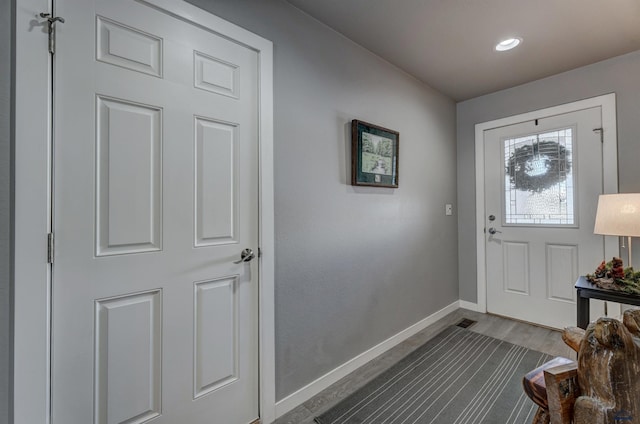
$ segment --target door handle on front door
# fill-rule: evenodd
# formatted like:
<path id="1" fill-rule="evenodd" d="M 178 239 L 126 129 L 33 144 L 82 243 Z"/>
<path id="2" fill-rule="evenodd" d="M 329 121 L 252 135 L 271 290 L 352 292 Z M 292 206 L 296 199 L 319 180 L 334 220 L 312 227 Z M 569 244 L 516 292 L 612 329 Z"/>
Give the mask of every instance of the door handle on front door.
<path id="1" fill-rule="evenodd" d="M 490 227 L 488 230 L 489 234 L 491 235 L 495 235 L 497 233 L 502 233 L 502 231 L 497 230 L 493 227 Z"/>
<path id="2" fill-rule="evenodd" d="M 242 251 L 240 260 L 232 262 L 235 264 L 239 264 L 245 262 L 249 262 L 256 257 L 252 249 L 248 248 Z"/>

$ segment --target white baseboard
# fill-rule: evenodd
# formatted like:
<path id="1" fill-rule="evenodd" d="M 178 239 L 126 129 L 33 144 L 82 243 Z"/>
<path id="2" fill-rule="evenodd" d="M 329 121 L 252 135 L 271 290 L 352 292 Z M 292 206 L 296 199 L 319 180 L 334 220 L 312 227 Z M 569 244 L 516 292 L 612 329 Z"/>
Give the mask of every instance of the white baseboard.
<path id="1" fill-rule="evenodd" d="M 280 417 L 330 386 L 358 368 L 422 330 L 460 307 L 460 302 L 457 301 L 418 322 L 350 360 L 286 397 L 276 403 L 276 417 Z"/>
<path id="2" fill-rule="evenodd" d="M 459 306 L 460 308 L 478 312 L 481 312 L 477 303 L 474 303 L 466 301 L 460 300 L 459 302 Z"/>

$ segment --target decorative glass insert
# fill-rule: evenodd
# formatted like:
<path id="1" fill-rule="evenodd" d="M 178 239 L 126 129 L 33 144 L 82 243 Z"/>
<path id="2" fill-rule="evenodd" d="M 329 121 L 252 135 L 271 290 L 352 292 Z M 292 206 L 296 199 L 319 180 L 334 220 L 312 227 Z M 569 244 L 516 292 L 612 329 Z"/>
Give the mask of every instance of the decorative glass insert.
<path id="1" fill-rule="evenodd" d="M 505 207 L 504 224 L 548 225 L 575 225 L 574 206 L 573 141 L 573 128 L 566 128 L 558 130 L 503 140 L 505 174 L 504 179 Z"/>

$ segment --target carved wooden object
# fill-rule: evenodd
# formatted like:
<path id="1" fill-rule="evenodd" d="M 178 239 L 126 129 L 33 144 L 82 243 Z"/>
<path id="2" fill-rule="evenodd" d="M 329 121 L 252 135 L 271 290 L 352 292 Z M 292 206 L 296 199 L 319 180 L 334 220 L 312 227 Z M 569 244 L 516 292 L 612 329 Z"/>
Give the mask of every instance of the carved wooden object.
<path id="1" fill-rule="evenodd" d="M 550 423 L 548 387 L 546 382 L 546 378 L 545 374 L 548 370 L 563 366 L 575 364 L 575 362 L 569 359 L 561 357 L 556 357 L 526 374 L 523 379 L 523 388 L 528 397 L 538 406 L 538 410 L 532 422 L 534 424 L 548 424 Z"/>
<path id="2" fill-rule="evenodd" d="M 573 361 L 570 363 L 550 368 L 544 371 L 544 375 L 546 386 L 547 398 L 549 415 L 551 424 L 559 424 L 570 423 L 573 416 L 574 403 L 580 394 L 577 376 L 577 363 Z"/>
<path id="3" fill-rule="evenodd" d="M 532 421 L 532 424 L 549 424 L 550 422 L 549 418 L 549 414 L 547 410 L 540 407 L 539 407 Z"/>
<path id="4" fill-rule="evenodd" d="M 589 325 L 586 331 L 576 327 L 565 328 L 562 337 L 566 344 L 578 352 L 578 362 L 560 363 L 565 358 L 557 358 L 530 372 L 522 381 L 526 393 L 539 407 L 532 424 L 640 424 L 640 310 L 625 311 L 622 322 L 611 318 L 601 318 Z"/>
<path id="5" fill-rule="evenodd" d="M 576 400 L 574 408 L 574 424 L 640 424 L 640 346 L 638 336 L 640 332 L 640 311 L 625 311 L 623 322 L 610 318 L 601 318 L 589 325 L 580 346 L 578 358 L 578 378 L 581 396 Z"/>
<path id="6" fill-rule="evenodd" d="M 581 328 L 577 327 L 566 327 L 562 334 L 562 338 L 565 343 L 566 344 L 575 351 L 578 352 L 580 344 L 585 334 L 585 330 Z"/>

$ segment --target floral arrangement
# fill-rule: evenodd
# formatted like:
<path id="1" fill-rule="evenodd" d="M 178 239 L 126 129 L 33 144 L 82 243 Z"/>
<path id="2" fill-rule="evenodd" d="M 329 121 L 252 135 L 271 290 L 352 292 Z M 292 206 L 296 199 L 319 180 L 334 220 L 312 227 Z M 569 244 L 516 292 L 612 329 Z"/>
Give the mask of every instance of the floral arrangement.
<path id="1" fill-rule="evenodd" d="M 607 262 L 603 261 L 597 268 L 593 274 L 587 274 L 587 280 L 601 288 L 622 291 L 634 294 L 640 294 L 640 272 L 634 272 L 634 268 L 630 267 L 624 268 L 622 259 L 614 257 L 611 261 Z"/>

